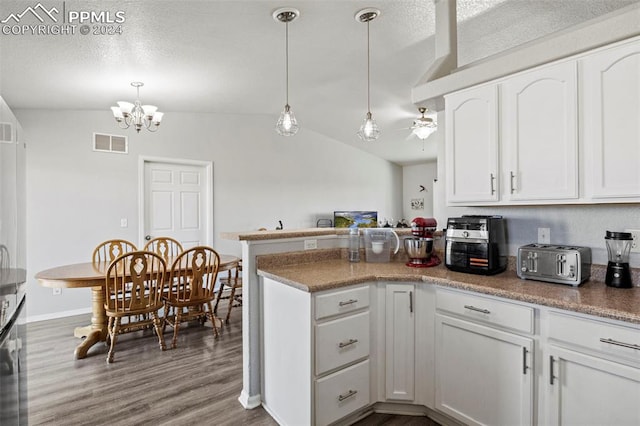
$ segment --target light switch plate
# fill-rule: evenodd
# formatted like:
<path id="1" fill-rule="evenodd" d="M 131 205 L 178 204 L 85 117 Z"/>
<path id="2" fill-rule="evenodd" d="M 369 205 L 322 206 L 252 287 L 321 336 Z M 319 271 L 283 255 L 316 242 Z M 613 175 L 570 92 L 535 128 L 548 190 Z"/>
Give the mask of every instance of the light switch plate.
<path id="1" fill-rule="evenodd" d="M 640 252 L 640 230 L 634 229 L 626 229 L 625 232 L 628 232 L 632 234 L 633 240 L 630 252 L 636 252 L 636 253 Z"/>

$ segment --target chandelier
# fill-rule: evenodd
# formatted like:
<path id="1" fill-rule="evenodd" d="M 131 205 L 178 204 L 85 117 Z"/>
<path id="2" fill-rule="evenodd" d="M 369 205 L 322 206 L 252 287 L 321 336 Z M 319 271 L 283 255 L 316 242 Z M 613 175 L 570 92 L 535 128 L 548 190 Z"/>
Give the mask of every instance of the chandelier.
<path id="1" fill-rule="evenodd" d="M 294 114 L 289 105 L 289 84 L 288 59 L 289 55 L 288 34 L 288 24 L 294 20 L 299 16 L 299 10 L 292 8 L 282 8 L 273 12 L 272 16 L 277 21 L 285 23 L 285 51 L 286 65 L 285 69 L 286 83 L 286 101 L 285 106 L 276 124 L 275 129 L 277 133 L 283 136 L 292 136 L 296 134 L 299 128 L 297 121 Z"/>
<path id="2" fill-rule="evenodd" d="M 123 101 L 117 102 L 118 106 L 111 107 L 114 117 L 116 121 L 122 129 L 126 129 L 133 125 L 138 133 L 143 127 L 152 132 L 156 132 L 164 114 L 157 111 L 157 107 L 152 105 L 142 105 L 139 99 L 139 89 L 145 84 L 142 82 L 132 82 L 131 86 L 135 87 L 137 91 L 137 96 L 134 104 Z"/>
<path id="3" fill-rule="evenodd" d="M 422 140 L 428 138 L 431 134 L 437 130 L 437 125 L 432 118 L 426 117 L 424 115 L 427 110 L 428 109 L 424 107 L 417 108 L 422 115 L 422 116 L 414 120 L 411 129 L 412 129 L 412 133 Z"/>
<path id="4" fill-rule="evenodd" d="M 377 140 L 380 134 L 379 129 L 375 121 L 372 117 L 370 105 L 370 46 L 369 23 L 380 15 L 379 9 L 367 8 L 356 13 L 355 18 L 358 22 L 367 23 L 367 114 L 357 134 L 360 139 L 367 142 Z"/>

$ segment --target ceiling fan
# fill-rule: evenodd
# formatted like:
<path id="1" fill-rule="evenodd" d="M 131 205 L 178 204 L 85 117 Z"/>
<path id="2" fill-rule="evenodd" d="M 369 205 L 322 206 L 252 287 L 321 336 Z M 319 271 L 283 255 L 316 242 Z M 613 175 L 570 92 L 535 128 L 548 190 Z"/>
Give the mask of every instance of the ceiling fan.
<path id="1" fill-rule="evenodd" d="M 412 134 L 423 140 L 427 139 L 431 134 L 437 130 L 437 123 L 433 119 L 429 117 L 425 117 L 425 112 L 427 112 L 427 108 L 423 107 L 419 107 L 418 109 L 422 116 L 413 121 L 413 125 L 409 128 L 412 130 Z"/>

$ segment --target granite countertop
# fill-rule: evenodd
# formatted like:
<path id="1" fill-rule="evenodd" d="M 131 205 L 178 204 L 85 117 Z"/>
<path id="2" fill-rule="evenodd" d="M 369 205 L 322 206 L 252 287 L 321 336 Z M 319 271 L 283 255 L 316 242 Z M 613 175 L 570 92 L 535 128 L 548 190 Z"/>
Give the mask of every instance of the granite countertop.
<path id="1" fill-rule="evenodd" d="M 346 258 L 346 250 L 332 249 L 258 256 L 258 275 L 270 278 L 307 292 L 314 292 L 342 287 L 360 283 L 376 281 L 401 281 L 440 285 L 495 296 L 633 323 L 640 324 L 640 287 L 621 289 L 607 287 L 603 281 L 603 274 L 600 267 L 595 265 L 592 269 L 592 278 L 578 287 L 519 279 L 512 267 L 500 274 L 488 276 L 460 273 L 448 270 L 443 264 L 430 268 L 413 268 L 405 265 L 405 260 L 400 258 L 388 263 L 350 263 Z"/>

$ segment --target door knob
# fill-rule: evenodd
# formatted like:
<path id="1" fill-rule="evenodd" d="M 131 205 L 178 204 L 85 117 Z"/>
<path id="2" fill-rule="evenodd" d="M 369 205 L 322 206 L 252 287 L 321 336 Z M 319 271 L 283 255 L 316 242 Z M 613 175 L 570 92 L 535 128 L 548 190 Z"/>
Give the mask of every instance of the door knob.
<path id="1" fill-rule="evenodd" d="M 145 238 L 146 242 L 147 241 L 151 240 L 151 236 L 150 235 L 146 235 Z"/>

